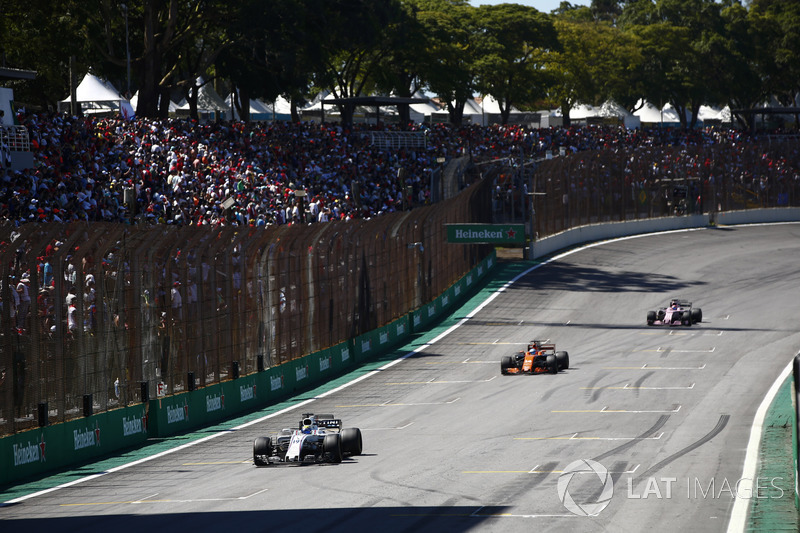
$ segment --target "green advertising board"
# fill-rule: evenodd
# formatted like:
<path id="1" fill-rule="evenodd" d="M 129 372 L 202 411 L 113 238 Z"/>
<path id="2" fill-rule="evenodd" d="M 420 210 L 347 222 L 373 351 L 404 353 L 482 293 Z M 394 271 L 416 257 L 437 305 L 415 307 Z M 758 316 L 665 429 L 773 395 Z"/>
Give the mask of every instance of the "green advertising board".
<path id="1" fill-rule="evenodd" d="M 447 242 L 464 244 L 481 243 L 513 245 L 514 244 L 521 245 L 525 244 L 525 224 L 447 224 Z"/>

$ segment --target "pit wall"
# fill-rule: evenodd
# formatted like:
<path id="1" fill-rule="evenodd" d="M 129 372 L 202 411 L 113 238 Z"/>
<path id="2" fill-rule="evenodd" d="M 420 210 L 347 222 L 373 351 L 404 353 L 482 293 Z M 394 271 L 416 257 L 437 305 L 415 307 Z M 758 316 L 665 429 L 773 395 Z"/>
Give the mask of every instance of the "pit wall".
<path id="1" fill-rule="evenodd" d="M 414 334 L 425 330 L 452 311 L 495 266 L 497 257 L 493 253 L 434 300 L 382 327 L 332 347 L 262 371 L 187 392 L 152 399 L 143 403 L 101 413 L 64 423 L 51 425 L 19 433 L 0 439 L 0 486 L 19 480 L 44 474 L 50 471 L 90 461 L 115 452 L 144 444 L 149 438 L 163 437 L 210 425 L 223 419 L 265 407 L 298 392 L 320 384 L 380 354 L 384 354 Z"/>

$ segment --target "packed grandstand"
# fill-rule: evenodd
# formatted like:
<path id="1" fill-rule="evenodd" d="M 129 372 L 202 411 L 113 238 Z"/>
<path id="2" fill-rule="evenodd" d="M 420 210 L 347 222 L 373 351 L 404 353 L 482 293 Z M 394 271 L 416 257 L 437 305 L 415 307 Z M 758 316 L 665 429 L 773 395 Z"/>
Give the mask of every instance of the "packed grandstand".
<path id="1" fill-rule="evenodd" d="M 426 138 L 425 147 L 385 149 L 371 143 L 370 132 L 394 126 L 303 122 L 198 122 L 188 119 L 138 119 L 83 117 L 52 114 L 19 113 L 17 120 L 29 130 L 35 166 L 18 172 L 3 168 L 0 192 L 0 218 L 19 224 L 29 222 L 112 221 L 130 223 L 261 226 L 365 218 L 431 203 L 431 174 L 447 159 L 467 155 L 476 161 L 497 160 L 520 155 L 535 161 L 550 152 L 598 150 L 629 151 L 632 168 L 641 168 L 641 158 L 651 158 L 654 169 L 709 164 L 692 160 L 687 149 L 686 160 L 658 160 L 666 153 L 652 147 L 686 147 L 690 145 L 729 145 L 731 157 L 726 159 L 728 174 L 736 172 L 736 153 L 754 139 L 743 131 L 716 127 L 689 131 L 667 128 L 629 130 L 621 126 L 595 125 L 533 129 L 516 125 L 466 126 L 456 127 L 444 124 L 416 124 L 412 129 Z M 788 178 L 797 179 L 795 165 L 776 161 Z"/>

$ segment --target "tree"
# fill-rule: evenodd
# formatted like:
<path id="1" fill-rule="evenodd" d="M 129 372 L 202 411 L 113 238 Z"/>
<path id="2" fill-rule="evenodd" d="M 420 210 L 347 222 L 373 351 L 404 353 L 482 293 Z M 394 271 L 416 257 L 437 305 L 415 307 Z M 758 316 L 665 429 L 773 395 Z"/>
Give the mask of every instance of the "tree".
<path id="1" fill-rule="evenodd" d="M 720 54 L 725 51 L 723 34 L 724 26 L 720 13 L 720 6 L 713 0 L 657 0 L 654 4 L 646 0 L 637 0 L 626 5 L 620 18 L 620 26 L 626 31 L 631 31 L 639 37 L 645 62 L 643 79 L 647 80 L 645 96 L 648 100 L 662 104 L 667 101 L 674 105 L 683 127 L 694 127 L 700 106 L 718 99 L 721 93 L 719 77 L 714 68 Z"/>
<path id="2" fill-rule="evenodd" d="M 502 123 L 507 124 L 512 106 L 516 103 L 532 99 L 534 93 L 543 92 L 545 76 L 542 68 L 547 51 L 556 50 L 559 45 L 556 32 L 550 17 L 532 8 L 516 4 L 501 4 L 493 6 L 482 6 L 475 11 L 478 50 L 476 54 L 475 69 L 477 76 L 476 87 L 484 93 L 493 95 L 500 104 Z"/>
<path id="3" fill-rule="evenodd" d="M 467 101 L 472 98 L 476 83 L 477 29 L 474 17 L 474 9 L 464 0 L 430 0 L 423 2 L 419 2 L 420 10 L 418 17 L 426 32 L 428 45 L 427 54 L 430 62 L 424 74 L 430 89 L 445 103 L 451 123 L 458 125 L 462 123 L 464 107 Z"/>
<path id="4" fill-rule="evenodd" d="M 631 74 L 635 73 L 642 63 L 642 58 L 635 38 L 604 22 L 583 22 L 557 17 L 555 23 L 561 50 L 548 53 L 547 64 L 556 81 L 551 88 L 551 97 L 560 104 L 565 123 L 569 125 L 569 113 L 576 103 L 581 102 L 592 104 L 602 103 L 606 99 L 612 97 L 628 108 L 640 88 L 638 81 L 631 81 Z"/>
<path id="5" fill-rule="evenodd" d="M 376 86 L 379 91 L 388 94 L 392 93 L 399 97 L 413 97 L 422 87 L 423 83 L 421 75 L 429 64 L 425 51 L 428 44 L 428 37 L 422 24 L 418 17 L 419 7 L 412 1 L 402 2 L 400 15 L 396 23 L 387 29 L 389 41 L 387 53 L 377 67 L 375 73 Z M 410 122 L 410 112 L 409 105 L 398 105 L 398 112 L 400 123 L 403 127 Z"/>
<path id="6" fill-rule="evenodd" d="M 756 41 L 755 60 L 758 70 L 764 81 L 767 94 L 774 95 L 784 105 L 792 107 L 795 103 L 795 96 L 800 90 L 800 2 L 795 1 L 759 0 L 752 0 L 749 13 L 749 21 Z"/>

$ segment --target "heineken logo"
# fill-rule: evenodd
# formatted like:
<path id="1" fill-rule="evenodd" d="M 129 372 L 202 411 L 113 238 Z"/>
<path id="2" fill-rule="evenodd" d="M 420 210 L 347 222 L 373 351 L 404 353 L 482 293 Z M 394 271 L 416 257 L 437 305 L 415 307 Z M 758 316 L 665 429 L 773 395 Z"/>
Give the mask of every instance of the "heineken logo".
<path id="1" fill-rule="evenodd" d="M 239 387 L 240 397 L 240 402 L 247 401 L 256 398 L 256 385 L 254 384 L 250 386 L 243 386 L 245 385 Z"/>
<path id="2" fill-rule="evenodd" d="M 447 224 L 447 238 L 449 243 L 509 243 L 520 244 L 524 243 L 525 233 L 523 224 L 506 224 L 502 225 L 492 224 Z"/>
<path id="3" fill-rule="evenodd" d="M 82 430 L 77 429 L 73 430 L 74 450 L 82 449 L 94 446 L 100 446 L 100 433 L 99 422 L 94 429 L 90 428 L 85 428 Z"/>
<path id="4" fill-rule="evenodd" d="M 166 409 L 167 415 L 167 423 L 170 424 L 187 420 L 189 419 L 188 410 L 189 410 L 188 403 L 186 403 L 182 406 L 172 406 L 168 405 Z"/>
<path id="5" fill-rule="evenodd" d="M 128 436 L 134 435 L 146 432 L 146 419 L 144 415 L 141 417 L 123 417 L 122 421 L 123 429 L 123 436 L 127 437 Z"/>
<path id="6" fill-rule="evenodd" d="M 224 409 L 224 394 L 213 396 L 206 396 L 206 408 L 208 413 Z"/>
<path id="7" fill-rule="evenodd" d="M 46 462 L 45 452 L 46 446 L 44 437 L 44 433 L 42 433 L 40 442 L 33 442 L 29 441 L 24 444 L 14 444 L 12 450 L 14 461 L 14 467 L 36 462 Z"/>

